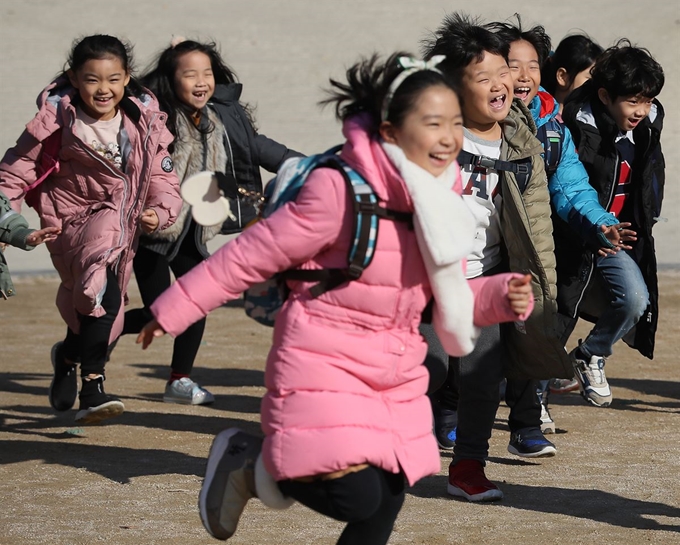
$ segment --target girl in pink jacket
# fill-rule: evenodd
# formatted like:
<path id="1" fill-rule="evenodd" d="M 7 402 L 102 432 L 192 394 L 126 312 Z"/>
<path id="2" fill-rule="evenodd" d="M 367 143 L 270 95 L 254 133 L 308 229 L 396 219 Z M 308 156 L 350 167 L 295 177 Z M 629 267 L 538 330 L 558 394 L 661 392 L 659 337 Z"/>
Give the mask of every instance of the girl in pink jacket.
<path id="1" fill-rule="evenodd" d="M 313 299 L 309 282 L 289 282 L 291 293 L 277 317 L 265 372 L 266 393 L 261 408 L 264 441 L 234 429 L 220 433 L 213 443 L 198 506 L 207 532 L 220 540 L 231 537 L 247 500 L 255 495 L 271 507 L 283 507 L 292 498 L 321 513 L 348 523 L 338 543 L 386 544 L 404 500 L 405 486 L 441 470 L 427 393 L 428 373 L 423 364 L 427 346 L 418 329 L 421 313 L 434 295 L 433 324 L 449 353 L 468 353 L 474 345 L 476 326 L 519 319 L 533 309 L 527 277 L 509 274 L 483 278 L 469 285 L 463 275 L 464 258 L 472 244 L 474 222 L 460 196 L 460 172 L 455 160 L 462 143 L 462 118 L 457 94 L 436 67 L 441 58 L 427 63 L 396 54 L 382 64 L 375 57 L 349 68 L 346 84 L 331 80 L 333 91 L 326 103 L 334 104 L 346 138 L 340 157 L 369 182 L 386 209 L 413 214 L 413 223 L 382 219 L 373 261 L 360 277 Z M 148 324 L 137 339 L 145 346 L 165 332 L 176 335 L 226 301 L 237 298 L 248 287 L 289 268 L 324 269 L 346 267 L 353 230 L 353 207 L 341 173 L 322 167 L 312 172 L 296 198 L 253 226 L 181 278 L 151 305 L 155 320 Z"/>
<path id="2" fill-rule="evenodd" d="M 78 394 L 77 362 L 81 367 L 80 409 L 76 415 L 76 422 L 86 424 L 121 414 L 125 408 L 120 400 L 105 393 L 103 386 L 108 345 L 121 333 L 123 321 L 122 304 L 131 272 L 132 260 L 140 230 L 148 233 L 172 225 L 181 207 L 181 200 L 172 161 L 166 150 L 172 139 L 155 99 L 131 78 L 129 48 L 116 38 L 103 35 L 85 37 L 74 46 L 68 61 L 68 70 L 46 88 L 38 98 L 38 112 L 13 147 L 7 151 L 0 165 L 0 187 L 18 212 L 25 197 L 40 215 L 42 227 L 61 228 L 61 236 L 46 244 L 61 281 L 57 295 L 57 306 L 68 327 L 65 340 L 54 345 L 51 355 L 54 375 L 49 391 L 50 403 L 56 411 L 65 411 L 74 406 Z M 56 166 L 42 183 L 34 187 L 49 164 L 48 156 L 55 157 Z"/>

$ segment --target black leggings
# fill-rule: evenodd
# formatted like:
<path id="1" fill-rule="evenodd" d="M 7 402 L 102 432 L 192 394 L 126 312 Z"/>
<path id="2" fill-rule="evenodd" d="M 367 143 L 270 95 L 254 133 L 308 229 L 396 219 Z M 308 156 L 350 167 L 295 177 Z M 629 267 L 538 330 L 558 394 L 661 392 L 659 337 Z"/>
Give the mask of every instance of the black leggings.
<path id="1" fill-rule="evenodd" d="M 365 469 L 336 479 L 326 480 L 317 480 L 309 483 L 290 480 L 277 482 L 283 494 L 324 515 L 340 521 L 348 522 L 337 543 L 339 545 L 383 545 L 387 543 L 392 532 L 394 524 L 403 504 L 405 496 L 404 478 L 403 474 L 394 474 L 370 465 Z"/>
<path id="2" fill-rule="evenodd" d="M 63 353 L 70 361 L 81 361 L 81 376 L 85 377 L 91 374 L 104 374 L 110 335 L 112 328 L 121 306 L 121 293 L 115 273 L 109 268 L 107 272 L 107 285 L 101 303 L 105 311 L 104 315 L 100 317 L 86 316 L 80 315 L 80 333 L 76 334 L 68 328 L 63 348 Z"/>
<path id="3" fill-rule="evenodd" d="M 194 229 L 190 229 L 183 240 L 175 258 L 169 262 L 165 256 L 140 246 L 133 262 L 133 267 L 143 303 L 145 308 L 130 310 L 126 312 L 124 329 L 123 334 L 138 333 L 153 317 L 150 307 L 157 297 L 171 286 L 170 269 L 176 278 L 181 277 L 192 269 L 204 259 L 196 247 L 194 238 L 195 234 Z M 177 336 L 174 341 L 171 366 L 174 373 L 185 375 L 190 374 L 203 337 L 206 320 L 203 318 L 189 327 L 185 332 Z"/>

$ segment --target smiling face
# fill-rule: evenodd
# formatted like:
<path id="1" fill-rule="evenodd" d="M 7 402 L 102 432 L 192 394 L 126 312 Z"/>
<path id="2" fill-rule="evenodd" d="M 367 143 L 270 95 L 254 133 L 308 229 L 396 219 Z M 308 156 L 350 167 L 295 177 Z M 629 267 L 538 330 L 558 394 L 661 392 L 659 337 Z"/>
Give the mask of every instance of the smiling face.
<path id="1" fill-rule="evenodd" d="M 199 51 L 193 51 L 183 55 L 179 58 L 174 80 L 175 92 L 179 100 L 195 110 L 200 110 L 205 106 L 214 93 L 215 85 L 215 81 L 211 63 L 209 56 Z"/>
<path id="2" fill-rule="evenodd" d="M 72 85 L 78 90 L 81 100 L 81 105 L 86 114 L 97 120 L 111 120 L 116 114 L 118 105 L 124 96 L 125 86 L 129 83 L 130 75 L 126 72 L 120 59 L 116 57 L 109 57 L 101 59 L 91 59 L 87 61 L 76 71 L 68 70 L 68 75 Z"/>
<path id="3" fill-rule="evenodd" d="M 541 80 L 540 66 L 537 51 L 528 41 L 523 40 L 519 40 L 511 43 L 510 48 L 508 65 L 509 65 L 513 81 L 514 89 L 514 96 L 522 100 L 525 105 L 528 105 L 538 92 Z"/>
<path id="4" fill-rule="evenodd" d="M 509 113 L 513 97 L 513 83 L 508 65 L 503 56 L 485 53 L 482 61 L 477 63 L 473 62 L 464 69 L 461 81 L 462 92 L 463 112 L 466 129 L 487 139 L 499 138 L 500 127 L 499 123 L 503 121 Z"/>
<path id="5" fill-rule="evenodd" d="M 434 176 L 439 176 L 453 163 L 462 147 L 463 137 L 463 119 L 457 95 L 449 88 L 443 85 L 433 85 L 423 90 L 416 100 L 411 110 L 407 113 L 401 126 L 397 127 L 389 122 L 383 122 L 380 128 L 381 135 L 385 141 L 398 145 L 408 159 Z"/>
<path id="6" fill-rule="evenodd" d="M 605 89 L 601 88 L 598 92 L 599 98 L 606 107 L 616 123 L 619 129 L 626 132 L 635 129 L 641 121 L 649 115 L 653 101 L 654 99 L 640 95 L 635 95 L 623 97 L 618 97 L 612 101 Z"/>

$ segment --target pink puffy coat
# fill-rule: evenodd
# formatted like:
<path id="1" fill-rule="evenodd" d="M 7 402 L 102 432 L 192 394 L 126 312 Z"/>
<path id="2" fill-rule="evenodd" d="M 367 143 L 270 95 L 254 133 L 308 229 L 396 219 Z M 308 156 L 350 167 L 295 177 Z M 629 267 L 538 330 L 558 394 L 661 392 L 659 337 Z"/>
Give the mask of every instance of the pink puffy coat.
<path id="1" fill-rule="evenodd" d="M 178 181 L 166 149 L 173 137 L 165 126 L 166 114 L 160 111 L 155 97 L 149 93 L 140 98 L 126 97 L 119 103 L 123 114 L 123 141 L 120 149 L 130 148 L 125 173 L 96 153 L 75 134 L 73 129 L 76 113 L 73 101 L 78 93 L 63 79 L 59 79 L 46 88 L 38 98 L 38 113 L 28 124 L 14 147 L 7 151 L 0 165 L 0 187 L 11 201 L 14 208 L 19 212 L 26 188 L 38 178 L 42 149 L 46 139 L 56 131 L 61 130 L 61 148 L 59 154 L 59 169 L 33 191 L 39 191 L 39 202 L 36 206 L 43 227 L 59 226 L 63 233 L 47 246 L 61 281 L 57 297 L 57 306 L 68 326 L 75 332 L 79 331 L 78 313 L 83 315 L 102 316 L 105 310 L 99 304 L 106 285 L 106 267 L 113 267 L 117 272 L 119 285 L 124 298 L 132 267 L 132 261 L 140 230 L 138 222 L 141 211 L 147 208 L 155 209 L 159 219 L 159 228 L 165 228 L 173 223 L 181 207 Z M 112 341 L 122 330 L 123 313 L 122 306 L 111 334 Z"/>
<path id="2" fill-rule="evenodd" d="M 309 283 L 291 282 L 292 293 L 278 315 L 265 373 L 266 392 L 261 408 L 262 426 L 266 437 L 263 446 L 264 467 L 278 480 L 329 473 L 366 462 L 397 474 L 402 469 L 410 483 L 440 470 L 439 450 L 433 435 L 431 409 L 426 393 L 429 375 L 423 363 L 428 348 L 418 330 L 421 314 L 432 293 L 414 232 L 406 223 L 381 220 L 374 259 L 361 278 L 312 299 L 308 293 Z M 346 267 L 354 216 L 342 175 L 330 169 L 314 170 L 296 198 L 267 219 L 258 222 L 183 277 L 156 300 L 151 309 L 165 331 L 175 336 L 223 302 L 238 298 L 247 287 L 271 277 L 274 273 L 301 265 L 305 269 Z M 370 138 L 358 117 L 344 123 L 345 144 L 341 156 L 368 180 L 387 208 L 408 213 L 414 209 L 402 179 L 376 140 Z M 504 297 L 510 275 L 486 278 L 472 290 L 484 289 L 486 306 L 475 313 L 482 325 L 515 318 Z"/>

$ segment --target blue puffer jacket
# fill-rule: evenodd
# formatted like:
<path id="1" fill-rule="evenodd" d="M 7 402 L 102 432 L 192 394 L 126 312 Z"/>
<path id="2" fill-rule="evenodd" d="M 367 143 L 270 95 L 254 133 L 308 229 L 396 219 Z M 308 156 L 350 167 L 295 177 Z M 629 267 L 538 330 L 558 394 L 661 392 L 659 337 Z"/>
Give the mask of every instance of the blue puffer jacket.
<path id="1" fill-rule="evenodd" d="M 589 177 L 577 154 L 570 131 L 558 118 L 564 134 L 560 160 L 555 172 L 550 176 L 548 184 L 553 208 L 562 220 L 569 224 L 572 230 L 580 236 L 582 240 L 595 248 L 602 247 L 601 241 L 597 238 L 601 225 L 611 225 L 619 223 L 616 217 L 605 210 L 599 202 L 597 192 L 589 183 Z M 529 105 L 529 109 L 538 128 L 558 116 L 559 106 L 556 100 L 551 95 L 541 88 Z"/>

